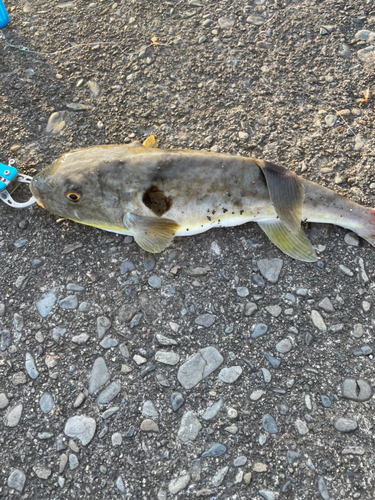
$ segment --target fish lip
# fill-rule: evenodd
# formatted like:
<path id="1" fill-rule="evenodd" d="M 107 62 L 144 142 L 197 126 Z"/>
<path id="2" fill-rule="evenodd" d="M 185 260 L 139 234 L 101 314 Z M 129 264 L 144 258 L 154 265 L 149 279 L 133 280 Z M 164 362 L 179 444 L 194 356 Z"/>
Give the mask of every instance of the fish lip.
<path id="1" fill-rule="evenodd" d="M 41 194 L 37 184 L 38 180 L 39 179 L 33 178 L 30 184 L 30 190 L 38 205 L 47 210 L 47 209 L 45 205 L 41 199 Z"/>

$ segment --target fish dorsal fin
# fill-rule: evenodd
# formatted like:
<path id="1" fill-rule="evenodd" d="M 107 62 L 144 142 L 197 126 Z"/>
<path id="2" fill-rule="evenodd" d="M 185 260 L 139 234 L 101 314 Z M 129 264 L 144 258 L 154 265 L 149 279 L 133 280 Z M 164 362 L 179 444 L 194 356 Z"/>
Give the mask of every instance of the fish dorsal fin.
<path id="1" fill-rule="evenodd" d="M 158 144 L 153 135 L 151 135 L 143 142 L 143 146 L 149 148 L 158 148 Z"/>
<path id="2" fill-rule="evenodd" d="M 127 212 L 123 218 L 123 223 L 125 227 L 133 236 L 138 245 L 146 251 L 152 253 L 158 253 L 164 250 L 172 241 L 179 227 L 179 225 L 174 221 L 170 219 L 154 217 L 141 216 Z"/>
<path id="3" fill-rule="evenodd" d="M 302 183 L 298 176 L 293 172 L 269 162 L 258 160 L 256 162 L 261 169 L 265 177 L 271 201 L 279 218 L 289 230 L 296 234 L 300 231 L 302 215 L 302 208 L 304 197 L 304 188 Z"/>
<path id="4" fill-rule="evenodd" d="M 272 242 L 281 250 L 286 254 L 295 259 L 306 262 L 314 262 L 318 260 L 315 252 L 309 240 L 301 228 L 297 233 L 289 231 L 289 229 L 279 220 L 272 220 L 270 221 L 266 221 L 258 222 L 258 224 Z"/>

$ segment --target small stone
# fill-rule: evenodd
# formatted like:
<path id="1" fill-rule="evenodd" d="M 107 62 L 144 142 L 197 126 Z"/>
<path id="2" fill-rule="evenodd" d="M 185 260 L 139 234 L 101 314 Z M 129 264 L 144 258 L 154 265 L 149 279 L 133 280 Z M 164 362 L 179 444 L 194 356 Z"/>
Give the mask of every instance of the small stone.
<path id="1" fill-rule="evenodd" d="M 82 334 L 72 337 L 72 342 L 78 344 L 78 345 L 82 345 L 86 343 L 88 340 L 89 339 L 89 335 L 85 333 L 82 333 Z"/>
<path id="2" fill-rule="evenodd" d="M 106 337 L 101 341 L 99 345 L 103 348 L 106 349 L 110 349 L 108 348 L 114 347 L 118 345 L 118 341 L 119 340 L 108 337 Z"/>
<path id="3" fill-rule="evenodd" d="M 81 406 L 84 401 L 86 397 L 84 393 L 82 392 L 80 392 L 76 398 L 73 404 L 74 409 L 75 408 L 79 408 L 77 407 Z"/>
<path id="4" fill-rule="evenodd" d="M 334 312 L 334 308 L 329 298 L 327 297 L 325 297 L 318 305 L 318 307 L 329 313 Z"/>
<path id="5" fill-rule="evenodd" d="M 240 297 L 245 297 L 249 295 L 249 291 L 247 287 L 238 287 L 237 290 L 237 295 Z"/>
<path id="6" fill-rule="evenodd" d="M 276 358 L 275 358 L 266 352 L 265 351 L 264 356 L 274 369 L 277 369 L 279 366 L 281 362 Z"/>
<path id="7" fill-rule="evenodd" d="M 249 473 L 245 473 L 243 479 L 246 485 L 249 485 L 251 482 L 252 476 L 251 472 L 247 472 Z"/>
<path id="8" fill-rule="evenodd" d="M 169 346 L 173 345 L 177 345 L 178 343 L 176 340 L 169 338 L 161 334 L 156 334 L 155 337 L 157 341 L 160 345 Z"/>
<path id="9" fill-rule="evenodd" d="M 14 469 L 8 478 L 7 484 L 9 488 L 14 489 L 20 493 L 22 493 L 26 481 L 26 477 L 24 473 L 24 472 L 18 469 Z"/>
<path id="10" fill-rule="evenodd" d="M 39 373 L 36 368 L 35 363 L 35 361 L 31 353 L 27 352 L 26 354 L 26 358 L 25 367 L 27 372 L 30 377 L 30 378 L 35 379 L 38 377 Z"/>
<path id="11" fill-rule="evenodd" d="M 233 464 L 235 467 L 239 467 L 244 466 L 247 462 L 247 458 L 244 456 L 239 456 L 234 460 Z"/>
<path id="12" fill-rule="evenodd" d="M 141 431 L 146 432 L 159 432 L 159 428 L 157 424 L 157 423 L 150 419 L 145 419 L 141 424 L 140 429 Z"/>
<path id="13" fill-rule="evenodd" d="M 208 408 L 206 409 L 202 415 L 202 419 L 206 420 L 207 421 L 212 420 L 219 412 L 222 407 L 223 403 L 223 399 L 220 399 L 220 400 L 214 403 Z"/>
<path id="14" fill-rule="evenodd" d="M 143 378 L 147 376 L 149 374 L 156 369 L 155 365 L 149 364 L 143 368 L 140 373 L 140 376 Z M 160 384 L 158 374 L 156 374 L 156 379 Z M 125 366 L 127 365 L 122 365 Z"/>
<path id="15" fill-rule="evenodd" d="M 306 435 L 309 431 L 309 430 L 305 422 L 299 419 L 298 418 L 295 422 L 295 425 L 297 430 L 300 435 Z"/>
<path id="16" fill-rule="evenodd" d="M 94 436 L 96 429 L 96 421 L 92 418 L 81 415 L 79 416 L 75 416 L 68 419 L 65 425 L 64 431 L 65 435 L 72 438 L 79 439 L 84 447 L 85 446 L 90 443 L 90 442 Z"/>
<path id="17" fill-rule="evenodd" d="M 57 343 L 59 343 L 60 339 L 64 337 L 67 330 L 64 328 L 57 327 L 52 330 L 52 335 L 51 333 L 53 340 Z"/>
<path id="18" fill-rule="evenodd" d="M 249 134 L 246 132 L 240 131 L 238 134 L 239 139 L 243 140 L 247 140 L 249 138 Z"/>
<path id="19" fill-rule="evenodd" d="M 254 25 L 259 26 L 263 24 L 265 20 L 261 15 L 257 14 L 251 14 L 251 15 L 247 17 L 246 22 L 247 22 Z"/>
<path id="20" fill-rule="evenodd" d="M 223 368 L 220 372 L 218 376 L 219 379 L 224 382 L 229 384 L 233 383 L 239 378 L 242 373 L 242 368 L 239 366 L 232 366 L 228 368 Z"/>
<path id="21" fill-rule="evenodd" d="M 285 354 L 289 352 L 292 348 L 293 347 L 292 344 L 289 339 L 284 339 L 277 343 L 275 347 L 276 351 L 282 354 Z"/>
<path id="22" fill-rule="evenodd" d="M 125 485 L 123 479 L 121 475 L 119 475 L 116 480 L 116 483 L 115 483 L 118 490 L 122 493 L 126 493 L 126 490 Z"/>
<path id="23" fill-rule="evenodd" d="M 9 402 L 9 401 L 5 393 L 0 393 L 0 410 L 2 410 L 6 408 L 8 406 Z"/>
<path id="24" fill-rule="evenodd" d="M 345 243 L 350 246 L 355 246 L 356 248 L 359 244 L 359 237 L 354 233 L 350 232 L 346 234 L 344 238 Z"/>
<path id="25" fill-rule="evenodd" d="M 202 314 L 195 319 L 195 323 L 200 326 L 203 326 L 207 328 L 211 326 L 215 321 L 215 317 L 213 315 L 209 314 Z"/>
<path id="26" fill-rule="evenodd" d="M 173 366 L 179 363 L 180 359 L 180 358 L 179 354 L 173 352 L 167 351 L 158 351 L 155 355 L 155 361 L 157 361 L 163 364 L 169 365 Z"/>
<path id="27" fill-rule="evenodd" d="M 283 260 L 275 258 L 276 259 L 262 259 L 257 262 L 257 265 L 263 277 L 272 283 L 277 283 L 283 264 Z"/>
<path id="28" fill-rule="evenodd" d="M 3 332 L 1 334 L 0 346 L 0 350 L 3 351 L 7 350 L 10 345 L 11 339 L 11 335 L 9 330 L 3 330 Z"/>
<path id="29" fill-rule="evenodd" d="M 220 443 L 214 443 L 208 450 L 203 453 L 202 452 L 201 459 L 203 459 L 209 457 L 215 457 L 215 458 L 222 455 L 227 451 L 227 447 L 224 445 Z"/>
<path id="30" fill-rule="evenodd" d="M 154 404 L 151 400 L 148 400 L 144 402 L 142 408 L 142 414 L 147 417 L 154 418 L 159 418 L 159 414 Z"/>
<path id="31" fill-rule="evenodd" d="M 103 420 L 105 420 L 109 418 L 119 411 L 119 407 L 116 406 L 108 408 L 106 411 L 103 412 L 101 416 Z"/>
<path id="32" fill-rule="evenodd" d="M 101 339 L 103 338 L 106 332 L 110 327 L 111 326 L 111 322 L 109 318 L 102 316 L 101 316 L 97 318 L 97 326 L 98 338 Z"/>
<path id="33" fill-rule="evenodd" d="M 131 329 L 139 325 L 141 320 L 143 316 L 143 314 L 141 313 L 137 313 L 131 320 L 129 326 Z"/>
<path id="34" fill-rule="evenodd" d="M 189 441 L 193 441 L 197 436 L 202 426 L 193 411 L 187 411 L 183 416 L 181 420 L 180 427 L 178 431 L 178 437 L 181 441 L 185 443 Z"/>
<path id="35" fill-rule="evenodd" d="M 47 392 L 44 392 L 39 401 L 39 405 L 42 412 L 46 414 L 50 412 L 53 408 L 54 406 L 54 402 L 53 398 L 51 394 Z"/>
<path id="36" fill-rule="evenodd" d="M 84 313 L 88 312 L 90 308 L 90 304 L 89 303 L 84 301 L 79 304 L 78 311 Z"/>
<path id="37" fill-rule="evenodd" d="M 121 385 L 116 382 L 113 382 L 101 392 L 97 398 L 97 403 L 100 404 L 107 404 L 111 401 L 120 393 L 121 389 Z"/>
<path id="38" fill-rule="evenodd" d="M 180 392 L 175 392 L 171 394 L 171 404 L 174 411 L 176 411 L 184 404 L 185 400 Z"/>
<path id="39" fill-rule="evenodd" d="M 344 58 L 349 59 L 350 59 L 351 55 L 351 53 L 350 49 L 348 45 L 344 43 L 341 43 L 339 46 L 339 55 Z"/>
<path id="40" fill-rule="evenodd" d="M 334 115 L 328 115 L 325 117 L 325 121 L 327 125 L 327 126 L 331 127 L 335 126 L 335 125 L 337 121 L 337 117 Z"/>
<path id="41" fill-rule="evenodd" d="M 244 309 L 244 315 L 247 316 L 252 316 L 257 310 L 258 309 L 256 304 L 252 302 L 246 302 Z"/>
<path id="42" fill-rule="evenodd" d="M 323 477 L 320 477 L 318 481 L 318 489 L 323 500 L 329 500 L 330 498 L 330 496 L 327 488 Z"/>
<path id="43" fill-rule="evenodd" d="M 216 487 L 220 486 L 224 479 L 230 467 L 226 466 L 225 467 L 219 468 L 213 477 L 211 481 L 211 484 L 215 487 Z"/>
<path id="44" fill-rule="evenodd" d="M 288 464 L 292 464 L 296 461 L 300 459 L 302 457 L 302 453 L 299 451 L 287 451 L 287 456 Z"/>
<path id="45" fill-rule="evenodd" d="M 147 359 L 137 354 L 136 353 L 133 357 L 133 359 L 136 363 L 137 365 L 141 365 L 147 362 Z"/>
<path id="46" fill-rule="evenodd" d="M 266 464 L 257 462 L 253 464 L 252 468 L 254 472 L 262 473 L 267 471 L 268 468 Z"/>
<path id="47" fill-rule="evenodd" d="M 265 383 L 269 383 L 270 382 L 272 378 L 271 374 L 269 370 L 263 367 L 261 369 Z"/>
<path id="48" fill-rule="evenodd" d="M 356 421 L 346 418 L 340 418 L 335 421 L 334 426 L 337 431 L 344 433 L 351 432 L 357 429 L 358 426 Z"/>
<path id="49" fill-rule="evenodd" d="M 135 270 L 135 266 L 132 262 L 128 261 L 125 261 L 121 263 L 120 270 L 121 275 L 123 275 L 134 270 Z"/>
<path id="50" fill-rule="evenodd" d="M 155 266 L 156 262 L 154 258 L 150 257 L 144 260 L 143 265 L 146 271 L 149 272 L 153 270 Z"/>
<path id="51" fill-rule="evenodd" d="M 331 406 L 331 401 L 328 396 L 322 395 L 320 396 L 323 407 L 328 408 L 332 407 Z"/>
<path id="52" fill-rule="evenodd" d="M 38 311 L 39 314 L 44 318 L 48 316 L 48 315 L 52 310 L 57 301 L 57 292 L 53 291 L 48 292 L 44 297 L 36 302 L 36 307 Z"/>
<path id="53" fill-rule="evenodd" d="M 122 443 L 122 435 L 120 433 L 116 432 L 117 433 L 112 434 L 111 439 L 113 447 L 114 446 L 120 446 Z"/>
<path id="54" fill-rule="evenodd" d="M 251 338 L 255 339 L 266 334 L 268 329 L 267 325 L 262 323 L 258 323 L 260 324 L 256 324 L 253 331 L 251 335 Z"/>
<path id="55" fill-rule="evenodd" d="M 76 295 L 70 295 L 66 297 L 59 301 L 59 304 L 60 308 L 65 310 L 76 309 L 78 306 L 78 300 Z"/>
<path id="56" fill-rule="evenodd" d="M 272 305 L 274 306 L 266 306 L 266 311 L 270 313 L 273 317 L 277 317 L 281 314 L 282 310 L 280 306 L 276 305 Z"/>
<path id="57" fill-rule="evenodd" d="M 5 309 L 5 304 L 1 303 L 0 304 L 0 317 L 2 317 L 5 315 L 6 307 Z"/>
<path id="58" fill-rule="evenodd" d="M 261 390 L 254 390 L 250 395 L 250 400 L 254 401 L 258 401 L 265 393 L 265 391 Z"/>
<path id="59" fill-rule="evenodd" d="M 91 372 L 88 387 L 89 394 L 93 394 L 100 388 L 107 383 L 110 377 L 104 358 L 100 357 L 95 360 Z"/>
<path id="60" fill-rule="evenodd" d="M 271 415 L 267 414 L 265 414 L 262 419 L 262 426 L 265 431 L 271 434 L 275 434 L 278 433 L 278 429 L 276 423 L 274 419 Z"/>
<path id="61" fill-rule="evenodd" d="M 357 446 L 347 446 L 342 450 L 342 454 L 345 455 L 349 454 L 356 455 L 363 455 L 365 454 L 365 450 L 363 447 Z"/>
<path id="62" fill-rule="evenodd" d="M 225 30 L 229 30 L 234 26 L 235 22 L 235 20 L 230 18 L 223 17 L 218 19 L 218 23 L 221 29 Z"/>
<path id="63" fill-rule="evenodd" d="M 33 469 L 37 477 L 41 479 L 47 479 L 51 476 L 52 472 L 50 468 L 45 467 L 41 466 L 34 466 Z"/>
<path id="64" fill-rule="evenodd" d="M 170 481 L 168 488 L 169 492 L 174 495 L 186 488 L 189 483 L 191 479 L 191 478 L 190 474 L 186 474 L 181 476 L 174 480 Z"/>
<path id="65" fill-rule="evenodd" d="M 74 470 L 79 466 L 79 462 L 78 459 L 76 455 L 72 453 L 72 454 L 69 455 L 69 466 L 70 470 Z"/>
<path id="66" fill-rule="evenodd" d="M 362 379 L 345 379 L 342 385 L 341 390 L 343 397 L 351 400 L 358 401 L 365 401 L 371 398 L 372 394 L 372 390 L 370 384 L 366 381 Z"/>
<path id="67" fill-rule="evenodd" d="M 177 377 L 182 386 L 186 389 L 190 389 L 194 387 L 202 380 L 207 377 L 223 363 L 223 358 L 219 352 L 213 347 L 209 346 L 200 350 L 199 352 L 194 355 L 179 368 Z"/>
<path id="68" fill-rule="evenodd" d="M 152 275 L 148 280 L 148 284 L 153 288 L 157 289 L 161 288 L 162 281 L 161 278 L 155 275 Z"/>
<path id="69" fill-rule="evenodd" d="M 357 52 L 357 56 L 360 61 L 366 64 L 370 64 L 374 61 L 375 55 L 375 45 L 371 45 L 362 49 Z"/>
<path id="70" fill-rule="evenodd" d="M 363 301 L 362 303 L 362 307 L 365 312 L 368 312 L 370 310 L 371 306 L 371 304 L 367 301 Z"/>
<path id="71" fill-rule="evenodd" d="M 324 332 L 327 331 L 327 328 L 323 319 L 319 312 L 315 310 L 312 310 L 311 313 L 311 319 L 315 327 L 317 327 L 319 330 Z"/>
<path id="72" fill-rule="evenodd" d="M 91 80 L 87 82 L 87 86 L 88 86 L 92 97 L 94 98 L 98 98 L 99 97 L 101 93 L 101 89 L 99 85 L 96 81 L 92 80 Z"/>
<path id="73" fill-rule="evenodd" d="M 266 500 L 276 500 L 276 495 L 273 491 L 264 489 L 265 490 L 259 490 L 258 492 L 261 497 L 262 497 Z"/>

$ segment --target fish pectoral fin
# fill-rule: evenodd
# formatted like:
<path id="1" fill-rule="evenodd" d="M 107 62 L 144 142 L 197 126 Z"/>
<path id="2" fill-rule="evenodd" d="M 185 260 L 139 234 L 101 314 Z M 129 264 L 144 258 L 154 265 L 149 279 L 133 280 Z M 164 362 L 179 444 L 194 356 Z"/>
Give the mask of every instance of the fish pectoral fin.
<path id="1" fill-rule="evenodd" d="M 123 218 L 123 224 L 132 234 L 138 245 L 146 251 L 152 253 L 158 253 L 164 250 L 172 241 L 179 227 L 179 225 L 174 221 L 170 219 L 154 217 L 141 216 L 127 212 Z"/>
<path id="2" fill-rule="evenodd" d="M 298 235 L 301 227 L 302 208 L 304 197 L 304 188 L 302 183 L 298 176 L 293 172 L 289 170 L 266 161 L 257 160 L 257 164 L 261 169 L 265 177 L 271 201 L 279 218 L 289 230 Z"/>
<path id="3" fill-rule="evenodd" d="M 149 148 L 158 148 L 158 144 L 154 136 L 152 135 L 151 135 L 143 142 L 143 146 Z"/>
<path id="4" fill-rule="evenodd" d="M 299 229 L 298 233 L 291 232 L 280 220 L 272 220 L 268 221 L 258 222 L 258 224 L 272 242 L 281 250 L 286 254 L 295 259 L 306 262 L 316 262 L 318 259 L 311 243 L 302 229 Z"/>

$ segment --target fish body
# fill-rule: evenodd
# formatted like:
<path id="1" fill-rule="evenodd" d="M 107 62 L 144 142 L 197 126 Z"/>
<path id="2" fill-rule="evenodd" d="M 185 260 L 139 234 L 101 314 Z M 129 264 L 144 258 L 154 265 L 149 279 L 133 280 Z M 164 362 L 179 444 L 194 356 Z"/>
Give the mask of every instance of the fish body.
<path id="1" fill-rule="evenodd" d="M 215 227 L 228 227 L 255 221 L 281 250 L 298 260 L 309 261 L 317 260 L 315 252 L 301 227 L 301 221 L 331 223 L 350 229 L 374 245 L 375 239 L 375 218 L 373 209 L 363 207 L 323 187 L 299 177 L 291 171 L 268 162 L 251 158 L 191 150 L 166 150 L 142 146 L 139 142 L 126 145 L 113 145 L 95 146 L 66 153 L 35 177 L 30 186 L 33 195 L 44 208 L 60 216 L 82 223 L 110 231 L 132 235 L 140 246 L 150 252 L 159 252 L 169 245 L 174 236 L 185 236 L 197 234 Z"/>

